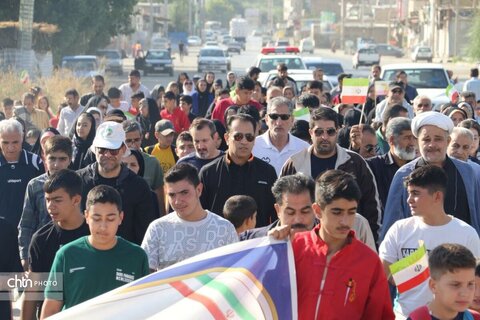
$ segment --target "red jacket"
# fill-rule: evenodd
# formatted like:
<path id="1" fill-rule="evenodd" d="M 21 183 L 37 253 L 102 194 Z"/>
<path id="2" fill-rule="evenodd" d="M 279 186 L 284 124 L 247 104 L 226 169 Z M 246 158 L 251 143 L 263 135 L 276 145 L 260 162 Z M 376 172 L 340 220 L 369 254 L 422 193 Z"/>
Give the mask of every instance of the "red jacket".
<path id="1" fill-rule="evenodd" d="M 179 107 L 175 107 L 174 111 L 173 109 L 173 114 L 168 113 L 167 109 L 162 109 L 160 113 L 161 118 L 169 120 L 173 123 L 175 131 L 179 134 L 183 131 L 188 131 L 190 126 L 190 121 L 188 117 Z"/>
<path id="2" fill-rule="evenodd" d="M 212 120 L 220 120 L 225 127 L 226 125 L 224 121 L 224 116 L 225 112 L 230 106 L 237 105 L 234 100 L 230 97 L 225 99 L 219 100 L 216 104 L 214 108 L 211 116 Z M 250 100 L 247 105 L 251 105 L 257 108 L 258 111 L 261 111 L 263 107 L 261 104 L 254 100 Z"/>
<path id="3" fill-rule="evenodd" d="M 345 319 L 386 320 L 395 319 L 389 293 L 387 280 L 380 260 L 376 253 L 354 237 L 354 230 L 350 232 L 348 239 L 349 243 L 332 256 L 326 271 L 327 244 L 318 235 L 320 226 L 318 225 L 312 231 L 299 233 L 292 241 L 295 261 L 298 298 L 298 319 L 314 320 L 319 319 L 324 320 Z M 324 271 L 327 272 L 316 318 L 317 301 L 320 297 L 320 289 Z"/>

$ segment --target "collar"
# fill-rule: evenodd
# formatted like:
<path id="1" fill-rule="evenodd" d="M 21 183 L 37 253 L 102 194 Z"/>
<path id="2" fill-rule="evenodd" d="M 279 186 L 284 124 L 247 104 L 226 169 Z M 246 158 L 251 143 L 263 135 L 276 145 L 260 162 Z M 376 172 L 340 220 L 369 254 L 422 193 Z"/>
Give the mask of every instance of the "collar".
<path id="1" fill-rule="evenodd" d="M 228 165 L 235 164 L 231 159 L 229 156 L 228 152 L 226 152 L 225 155 L 225 160 L 227 164 Z M 252 153 L 246 163 L 247 164 L 251 163 L 254 159 L 254 157 Z"/>
<path id="2" fill-rule="evenodd" d="M 5 158 L 3 154 L 3 153 L 0 152 L 0 166 L 8 165 L 11 164 L 15 165 L 16 164 L 28 164 L 28 162 L 27 153 L 25 149 L 22 149 L 18 158 L 16 162 L 9 163 Z"/>
<path id="3" fill-rule="evenodd" d="M 328 244 L 320 237 L 319 232 L 319 231 L 321 227 L 320 221 L 310 232 L 310 236 L 312 239 L 314 243 L 319 243 L 318 250 L 320 250 L 322 254 L 327 255 L 328 251 Z M 352 228 L 348 233 L 346 241 L 344 245 L 339 251 L 339 252 L 343 250 L 348 247 L 348 245 L 352 244 L 352 243 L 355 238 L 355 232 Z"/>
<path id="4" fill-rule="evenodd" d="M 385 164 L 391 165 L 396 163 L 395 162 L 393 156 L 390 151 L 389 152 L 385 154 Z"/>
<path id="5" fill-rule="evenodd" d="M 269 134 L 270 131 L 268 129 L 265 133 L 260 136 L 265 142 L 268 148 L 276 150 L 278 149 L 272 144 Z M 293 140 L 292 137 L 291 133 L 288 133 L 288 141 L 284 148 L 282 150 L 292 150 L 295 149 L 291 146 L 293 145 L 292 140 Z"/>

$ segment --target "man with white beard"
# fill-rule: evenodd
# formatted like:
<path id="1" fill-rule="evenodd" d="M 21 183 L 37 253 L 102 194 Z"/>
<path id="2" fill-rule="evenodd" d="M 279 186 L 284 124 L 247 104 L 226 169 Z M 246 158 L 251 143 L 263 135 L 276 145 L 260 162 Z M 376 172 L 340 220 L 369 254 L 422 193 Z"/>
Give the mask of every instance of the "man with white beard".
<path id="1" fill-rule="evenodd" d="M 411 130 L 411 122 L 408 118 L 402 117 L 398 117 L 390 120 L 387 125 L 385 135 L 390 148 L 388 153 L 367 159 L 366 160 L 375 177 L 380 198 L 382 205 L 382 218 L 391 183 L 396 172 L 401 167 L 416 157 L 416 140 Z"/>

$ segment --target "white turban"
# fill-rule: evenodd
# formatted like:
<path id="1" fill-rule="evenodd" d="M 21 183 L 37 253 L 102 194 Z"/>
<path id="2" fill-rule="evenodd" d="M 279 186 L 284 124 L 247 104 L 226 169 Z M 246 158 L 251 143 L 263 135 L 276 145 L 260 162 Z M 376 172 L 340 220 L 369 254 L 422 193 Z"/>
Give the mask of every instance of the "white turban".
<path id="1" fill-rule="evenodd" d="M 426 125 L 432 125 L 444 130 L 444 131 L 448 131 L 449 136 L 451 134 L 454 127 L 453 121 L 447 116 L 441 113 L 434 111 L 430 111 L 421 113 L 413 118 L 411 125 L 412 132 L 415 137 L 418 137 L 418 132 L 420 128 Z"/>

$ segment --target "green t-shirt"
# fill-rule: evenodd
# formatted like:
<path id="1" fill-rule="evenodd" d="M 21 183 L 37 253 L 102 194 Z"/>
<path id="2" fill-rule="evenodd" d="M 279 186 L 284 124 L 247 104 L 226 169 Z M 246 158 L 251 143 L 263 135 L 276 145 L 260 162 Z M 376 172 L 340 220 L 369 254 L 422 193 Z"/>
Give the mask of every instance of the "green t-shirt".
<path id="1" fill-rule="evenodd" d="M 80 303 L 147 275 L 149 271 L 147 255 L 142 248 L 120 237 L 117 237 L 117 244 L 111 250 L 99 250 L 92 247 L 88 240 L 88 235 L 74 241 L 62 247 L 56 254 L 49 276 L 49 282 L 51 283 L 63 274 L 63 297 L 59 296 L 54 286 L 46 285 L 45 294 L 46 298 L 56 300 L 63 300 L 64 304 L 63 309 L 67 309 Z"/>

